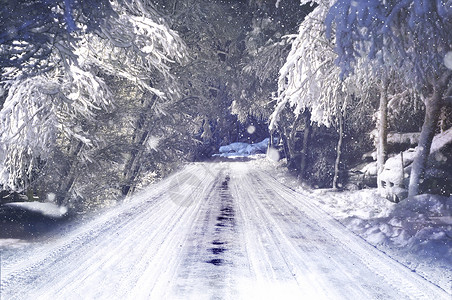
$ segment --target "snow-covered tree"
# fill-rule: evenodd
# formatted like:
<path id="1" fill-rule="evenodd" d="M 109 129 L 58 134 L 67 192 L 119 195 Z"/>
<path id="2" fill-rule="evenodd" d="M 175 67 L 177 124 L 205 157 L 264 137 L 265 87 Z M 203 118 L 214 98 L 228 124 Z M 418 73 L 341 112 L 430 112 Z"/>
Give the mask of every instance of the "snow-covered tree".
<path id="1" fill-rule="evenodd" d="M 2 9 L 2 20 L 8 20 L 6 13 L 21 18 L 1 25 L 9 26 L 10 30 L 0 36 L 2 43 L 0 50 L 2 54 L 1 69 L 2 75 L 0 84 L 7 94 L 0 116 L 2 150 L 0 154 L 2 171 L 1 184 L 12 189 L 24 190 L 56 148 L 64 151 L 70 164 L 65 172 L 68 178 L 62 189 L 67 191 L 72 186 L 74 179 L 71 169 L 78 161 L 90 162 L 93 150 L 101 148 L 103 138 L 96 125 L 96 116 L 113 108 L 114 96 L 109 85 L 115 81 L 111 78 L 123 78 L 126 84 L 130 84 L 157 97 L 150 109 L 163 113 L 164 104 L 177 94 L 175 80 L 171 74 L 170 67 L 174 62 L 184 62 L 186 54 L 182 40 L 160 20 L 150 6 L 141 1 L 96 1 L 92 3 L 65 1 L 51 1 L 45 5 L 36 0 L 36 3 L 20 2 L 18 6 Z"/>
<path id="2" fill-rule="evenodd" d="M 250 13 L 250 28 L 245 37 L 243 42 L 245 50 L 238 66 L 239 73 L 237 86 L 241 88 L 233 89 L 234 102 L 232 107 L 233 113 L 237 115 L 239 120 L 245 120 L 247 117 L 252 116 L 262 120 L 267 120 L 271 113 L 274 104 L 272 100 L 272 95 L 277 88 L 278 71 L 283 65 L 291 47 L 292 34 L 298 27 L 300 21 L 313 8 L 309 5 L 302 5 L 298 2 L 290 2 L 288 1 L 275 5 L 274 1 L 250 1 L 249 7 Z"/>
<path id="3" fill-rule="evenodd" d="M 339 0 L 331 7 L 326 22 L 328 36 L 333 34 L 336 42 L 337 63 L 341 68 L 343 77 L 351 74 L 356 68 L 357 58 L 366 54 L 371 63 L 395 70 L 402 68 L 404 72 L 397 73 L 411 85 L 424 100 L 425 108 L 425 117 L 417 150 L 416 158 L 413 164 L 410 178 L 409 195 L 416 195 L 419 191 L 419 183 L 423 175 L 432 140 L 435 132 L 441 106 L 445 98 L 452 74 L 452 70 L 448 69 L 445 64 L 445 58 L 451 50 L 452 30 L 452 10 L 449 2 L 442 0 L 370 1 Z"/>
<path id="4" fill-rule="evenodd" d="M 176 72 L 184 87 L 184 97 L 193 99 L 192 104 L 198 107 L 200 123 L 205 130 L 211 132 L 209 142 L 200 145 L 200 153 L 212 149 L 217 150 L 220 144 L 236 141 L 241 135 L 237 132 L 244 128 L 243 123 L 255 121 L 265 123 L 270 111 L 271 93 L 276 87 L 277 72 L 290 46 L 282 37 L 296 26 L 304 11 L 296 1 L 285 7 L 276 8 L 274 1 L 214 1 L 184 0 L 182 1 L 165 1 L 165 3 L 154 1 L 159 11 L 168 16 L 168 22 L 182 37 L 190 50 L 191 62 Z M 199 139 L 206 136 L 201 129 Z"/>
<path id="5" fill-rule="evenodd" d="M 340 68 L 336 66 L 335 62 L 337 55 L 334 50 L 334 42 L 328 40 L 326 36 L 326 28 L 324 22 L 330 6 L 328 1 L 319 1 L 318 6 L 306 18 L 300 25 L 299 33 L 292 43 L 292 48 L 284 65 L 281 69 L 278 85 L 278 94 L 276 107 L 271 117 L 270 129 L 275 130 L 281 123 L 280 119 L 283 110 L 289 105 L 293 108 L 295 115 L 299 115 L 303 112 L 308 111 L 312 122 L 329 127 L 334 126 L 339 134 L 333 181 L 333 185 L 337 186 L 338 175 L 342 149 L 345 118 L 353 114 L 358 114 L 362 111 L 366 97 L 362 90 L 369 87 L 372 83 L 364 70 L 356 77 L 343 80 L 340 77 Z M 363 97 L 357 97 L 361 93 Z"/>

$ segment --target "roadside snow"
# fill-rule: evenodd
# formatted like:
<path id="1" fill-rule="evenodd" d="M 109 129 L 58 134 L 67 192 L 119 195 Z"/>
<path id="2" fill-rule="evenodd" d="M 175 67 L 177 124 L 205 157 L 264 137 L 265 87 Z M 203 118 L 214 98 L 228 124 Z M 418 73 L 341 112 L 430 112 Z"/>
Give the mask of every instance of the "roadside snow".
<path id="1" fill-rule="evenodd" d="M 394 200 L 397 201 L 406 197 L 408 193 L 406 188 L 409 183 L 409 175 L 411 171 L 411 166 L 417 154 L 417 148 L 410 148 L 389 158 L 388 158 L 384 165 L 384 169 L 380 175 L 380 179 L 385 187 L 385 195 L 388 197 L 394 197 Z M 429 165 L 445 162 L 448 159 L 446 146 L 452 144 L 452 128 L 436 135 L 433 139 L 430 151 Z M 414 133 L 405 133 L 401 134 L 391 134 L 391 140 L 388 136 L 388 141 L 410 142 L 411 144 L 418 138 L 418 134 Z M 447 173 L 435 167 L 430 167 L 425 171 L 426 178 L 443 178 L 447 177 Z M 376 162 L 371 162 L 359 171 L 364 174 L 376 176 Z M 448 182 L 441 186 L 436 188 L 442 190 L 447 190 Z"/>
<path id="2" fill-rule="evenodd" d="M 5 206 L 17 207 L 22 209 L 40 213 L 41 214 L 48 217 L 56 218 L 60 218 L 64 216 L 67 212 L 68 210 L 66 207 L 62 206 L 57 206 L 56 204 L 50 203 L 45 203 L 39 202 L 33 201 L 35 202 L 16 202 L 5 204 Z"/>
<path id="3" fill-rule="evenodd" d="M 417 144 L 419 140 L 420 132 L 403 133 L 393 132 L 392 133 L 388 133 L 387 140 L 388 144 L 394 144 L 398 143 L 399 144 L 404 144 L 402 143 L 413 145 Z"/>
<path id="4" fill-rule="evenodd" d="M 18 249 L 30 245 L 30 243 L 24 240 L 20 239 L 14 239 L 10 238 L 6 239 L 1 239 L 0 237 L 0 251 L 7 248 L 10 249 Z"/>
<path id="5" fill-rule="evenodd" d="M 442 148 L 446 145 L 452 143 L 452 127 L 447 130 L 435 136 L 433 139 L 430 151 L 430 154 L 432 154 L 436 152 Z"/>
<path id="6" fill-rule="evenodd" d="M 397 204 L 392 203 L 380 197 L 374 189 L 351 192 L 329 192 L 327 197 L 322 198 L 324 203 L 321 207 L 351 230 L 356 233 L 381 250 L 387 253 L 413 270 L 431 281 L 436 282 L 450 293 L 452 277 L 452 197 L 446 197 L 426 194 L 406 199 Z"/>
<path id="7" fill-rule="evenodd" d="M 215 154 L 212 156 L 223 157 L 245 157 L 256 154 L 265 153 L 267 149 L 269 141 L 269 138 L 267 138 L 262 141 L 254 144 L 242 143 L 239 142 L 230 144 L 219 148 L 219 154 Z"/>
<path id="8" fill-rule="evenodd" d="M 311 190 L 305 186 L 301 186 L 297 180 L 287 172 L 283 161 L 276 164 L 268 160 L 260 160 L 259 164 L 273 172 L 277 180 L 302 194 L 310 195 L 314 203 L 349 229 L 363 238 L 368 242 L 389 255 L 426 279 L 436 283 L 445 290 L 452 294 L 452 197 L 448 197 L 426 194 L 406 199 L 397 204 L 389 201 L 378 194 L 376 189 L 367 189 L 355 191 L 339 191 L 331 189 Z"/>

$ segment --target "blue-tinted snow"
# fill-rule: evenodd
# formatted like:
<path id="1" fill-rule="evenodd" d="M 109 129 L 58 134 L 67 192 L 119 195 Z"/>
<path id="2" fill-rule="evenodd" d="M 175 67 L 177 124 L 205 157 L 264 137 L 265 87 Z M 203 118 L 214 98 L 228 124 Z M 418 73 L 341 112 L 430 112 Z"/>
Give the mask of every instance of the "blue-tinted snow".
<path id="1" fill-rule="evenodd" d="M 238 142 L 229 144 L 229 145 L 219 147 L 219 154 L 214 154 L 214 156 L 223 157 L 246 157 L 252 155 L 265 153 L 267 149 L 269 141 L 269 138 L 267 138 L 262 141 L 258 143 L 252 144 Z"/>

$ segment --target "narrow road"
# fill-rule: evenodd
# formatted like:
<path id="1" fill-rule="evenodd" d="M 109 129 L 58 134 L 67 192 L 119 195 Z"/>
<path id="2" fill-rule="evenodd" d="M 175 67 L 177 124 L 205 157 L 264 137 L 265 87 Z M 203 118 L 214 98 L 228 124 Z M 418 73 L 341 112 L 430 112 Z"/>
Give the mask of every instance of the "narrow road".
<path id="1" fill-rule="evenodd" d="M 35 247 L 29 252 L 2 262 L 1 277 L 1 299 L 269 299 L 450 299 L 450 295 L 390 258 L 347 230 L 340 224 L 315 206 L 312 195 L 297 193 L 281 184 L 257 164 L 252 162 L 199 163 L 188 165 L 179 172 L 135 196 L 131 201 L 109 211 L 60 238 Z"/>

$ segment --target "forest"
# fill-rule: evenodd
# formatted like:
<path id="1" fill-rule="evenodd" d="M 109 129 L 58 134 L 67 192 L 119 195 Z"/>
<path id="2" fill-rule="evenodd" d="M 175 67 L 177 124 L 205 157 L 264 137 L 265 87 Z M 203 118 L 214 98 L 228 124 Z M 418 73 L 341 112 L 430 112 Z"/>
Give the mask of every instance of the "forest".
<path id="1" fill-rule="evenodd" d="M 167 176 L 186 162 L 210 160 L 220 147 L 235 142 L 257 143 L 270 136 L 269 147 L 276 148 L 298 180 L 316 188 L 355 189 L 375 186 L 390 200 L 395 202 L 423 193 L 451 196 L 452 190 L 452 8 L 449 0 L 336 0 L 215 0 L 33 0 L 24 1 L 0 0 L 0 186 L 2 203 L 24 200 L 51 202 L 82 212 L 117 203 L 149 184 Z M 249 125 L 257 130 L 248 133 Z"/>

